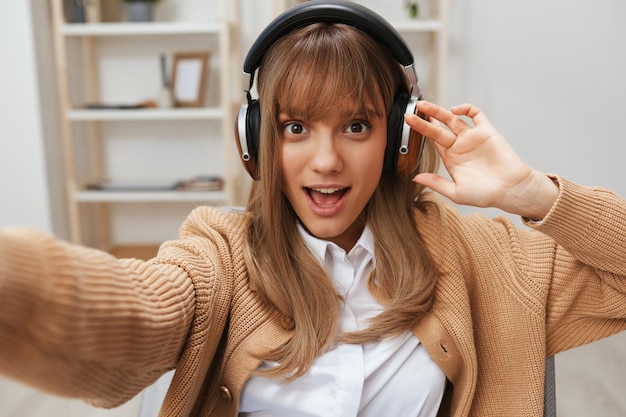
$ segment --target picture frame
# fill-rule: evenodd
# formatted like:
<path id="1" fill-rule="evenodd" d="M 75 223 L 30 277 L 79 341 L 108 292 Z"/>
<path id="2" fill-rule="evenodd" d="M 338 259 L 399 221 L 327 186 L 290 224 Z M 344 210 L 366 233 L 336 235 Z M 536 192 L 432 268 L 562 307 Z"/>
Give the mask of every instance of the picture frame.
<path id="1" fill-rule="evenodd" d="M 209 52 L 181 52 L 173 54 L 171 87 L 172 103 L 175 107 L 200 107 L 204 105 L 206 86 L 208 74 L 208 61 L 210 54 Z"/>

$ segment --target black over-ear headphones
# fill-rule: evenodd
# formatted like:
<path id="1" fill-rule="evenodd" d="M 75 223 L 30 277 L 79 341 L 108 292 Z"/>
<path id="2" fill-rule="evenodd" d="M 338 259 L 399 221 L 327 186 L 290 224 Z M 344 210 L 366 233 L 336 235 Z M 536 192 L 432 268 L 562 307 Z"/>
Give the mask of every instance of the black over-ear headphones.
<path id="1" fill-rule="evenodd" d="M 258 100 L 252 99 L 250 92 L 253 85 L 255 72 L 260 66 L 263 56 L 275 42 L 295 29 L 315 23 L 340 23 L 352 26 L 362 31 L 386 48 L 404 69 L 411 87 L 411 91 L 399 91 L 396 95 L 388 119 L 387 147 L 385 152 L 383 173 L 408 176 L 415 172 L 421 155 L 424 142 L 423 135 L 411 130 L 404 120 L 404 113 L 415 113 L 417 101 L 422 98 L 412 54 L 399 33 L 382 17 L 361 5 L 346 1 L 308 1 L 283 13 L 268 25 L 253 44 L 245 59 L 243 69 L 243 89 L 245 98 L 238 115 L 235 128 L 236 143 L 244 166 L 253 179 L 258 179 L 258 156 L 261 119 Z"/>

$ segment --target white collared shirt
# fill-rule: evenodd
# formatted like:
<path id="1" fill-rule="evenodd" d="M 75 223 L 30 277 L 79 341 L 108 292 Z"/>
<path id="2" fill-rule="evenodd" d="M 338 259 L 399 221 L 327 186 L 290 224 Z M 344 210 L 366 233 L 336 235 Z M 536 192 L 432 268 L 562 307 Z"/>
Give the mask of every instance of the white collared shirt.
<path id="1" fill-rule="evenodd" d="M 243 389 L 240 401 L 240 417 L 346 417 L 350 416 L 369 417 L 389 416 L 400 417 L 435 417 L 439 408 L 445 387 L 445 376 L 413 333 L 407 332 L 402 335 L 363 345 L 339 344 L 319 357 L 314 363 L 309 373 L 288 384 L 281 381 L 260 376 L 252 376 Z M 367 289 L 367 279 L 374 267 L 374 240 L 370 229 L 366 227 L 358 242 L 348 254 L 334 243 L 314 238 L 299 225 L 301 234 L 308 248 L 322 263 L 335 283 L 338 293 L 346 299 L 340 307 L 339 331 L 350 331 L 367 328 L 367 320 L 382 312 L 382 307 Z M 261 366 L 274 366 L 270 362 Z"/>

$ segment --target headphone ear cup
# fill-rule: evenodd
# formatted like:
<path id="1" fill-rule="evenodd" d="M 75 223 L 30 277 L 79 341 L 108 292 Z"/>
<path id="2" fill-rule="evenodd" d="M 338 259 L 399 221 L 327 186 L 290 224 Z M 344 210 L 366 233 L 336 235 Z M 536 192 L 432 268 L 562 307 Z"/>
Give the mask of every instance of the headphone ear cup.
<path id="1" fill-rule="evenodd" d="M 425 141 L 424 135 L 412 129 L 403 122 L 403 129 L 408 130 L 408 144 L 405 152 L 398 152 L 396 175 L 407 178 L 416 175 L 421 157 Z M 426 116 L 418 111 L 416 106 L 418 99 L 413 97 L 410 101 L 405 113 L 413 113 L 426 120 Z M 407 134 L 403 132 L 403 136 Z"/>
<path id="2" fill-rule="evenodd" d="M 258 180 L 258 154 L 260 131 L 260 114 L 258 100 L 251 100 L 248 104 L 241 107 L 239 116 L 236 121 L 235 132 L 236 145 L 245 169 L 254 180 Z M 247 152 L 244 151 L 244 143 L 247 148 Z"/>
<path id="3" fill-rule="evenodd" d="M 383 174 L 392 175 L 396 175 L 400 147 L 404 122 L 404 115 L 411 97 L 407 91 L 401 89 L 396 92 L 392 106 L 388 115 L 387 136 L 387 144 L 385 152 L 384 161 Z"/>
<path id="4" fill-rule="evenodd" d="M 260 127 L 261 125 L 260 108 L 258 100 L 252 100 L 249 105 L 246 120 L 246 129 L 249 152 L 251 157 L 249 162 L 252 162 L 254 167 L 252 177 L 258 181 L 258 155 L 260 144 Z"/>
<path id="5" fill-rule="evenodd" d="M 407 113 L 414 113 L 424 118 L 422 114 L 418 112 L 416 106 L 418 98 L 412 96 L 404 90 L 399 90 L 394 98 L 394 102 L 388 117 L 387 148 L 386 146 L 383 174 L 396 175 L 407 178 L 416 174 L 424 143 L 423 135 L 411 129 L 404 121 L 404 115 Z M 406 138 L 404 144 L 402 138 Z"/>

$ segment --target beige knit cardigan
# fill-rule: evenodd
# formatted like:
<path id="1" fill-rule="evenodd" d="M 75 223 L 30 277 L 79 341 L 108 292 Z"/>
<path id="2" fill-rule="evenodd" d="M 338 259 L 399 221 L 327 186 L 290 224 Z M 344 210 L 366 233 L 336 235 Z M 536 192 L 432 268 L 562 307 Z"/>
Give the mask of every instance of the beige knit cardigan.
<path id="1" fill-rule="evenodd" d="M 32 230 L 12 229 L 0 233 L 0 373 L 56 394 L 81 398 L 101 407 L 114 407 L 132 398 L 166 371 L 177 368 L 161 412 L 161 416 L 236 416 L 242 386 L 259 363 L 255 355 L 288 341 L 293 323 L 262 302 L 249 285 L 242 254 L 246 217 L 202 206 L 191 213 L 181 229 L 179 239 L 163 244 L 156 259 L 146 262 L 130 259 L 119 260 L 103 252 L 68 244 Z M 489 220 L 477 215 L 462 217 L 439 198 L 432 197 L 440 209 L 415 214 L 418 227 L 440 269 L 432 312 L 415 327 L 414 332 L 449 379 L 440 415 L 449 416 L 541 416 L 543 403 L 543 378 L 545 357 L 626 329 L 626 201 L 605 190 L 582 187 L 557 177 L 562 192 L 551 212 L 542 222 L 528 225 L 544 233 L 517 227 L 504 218 Z"/>

